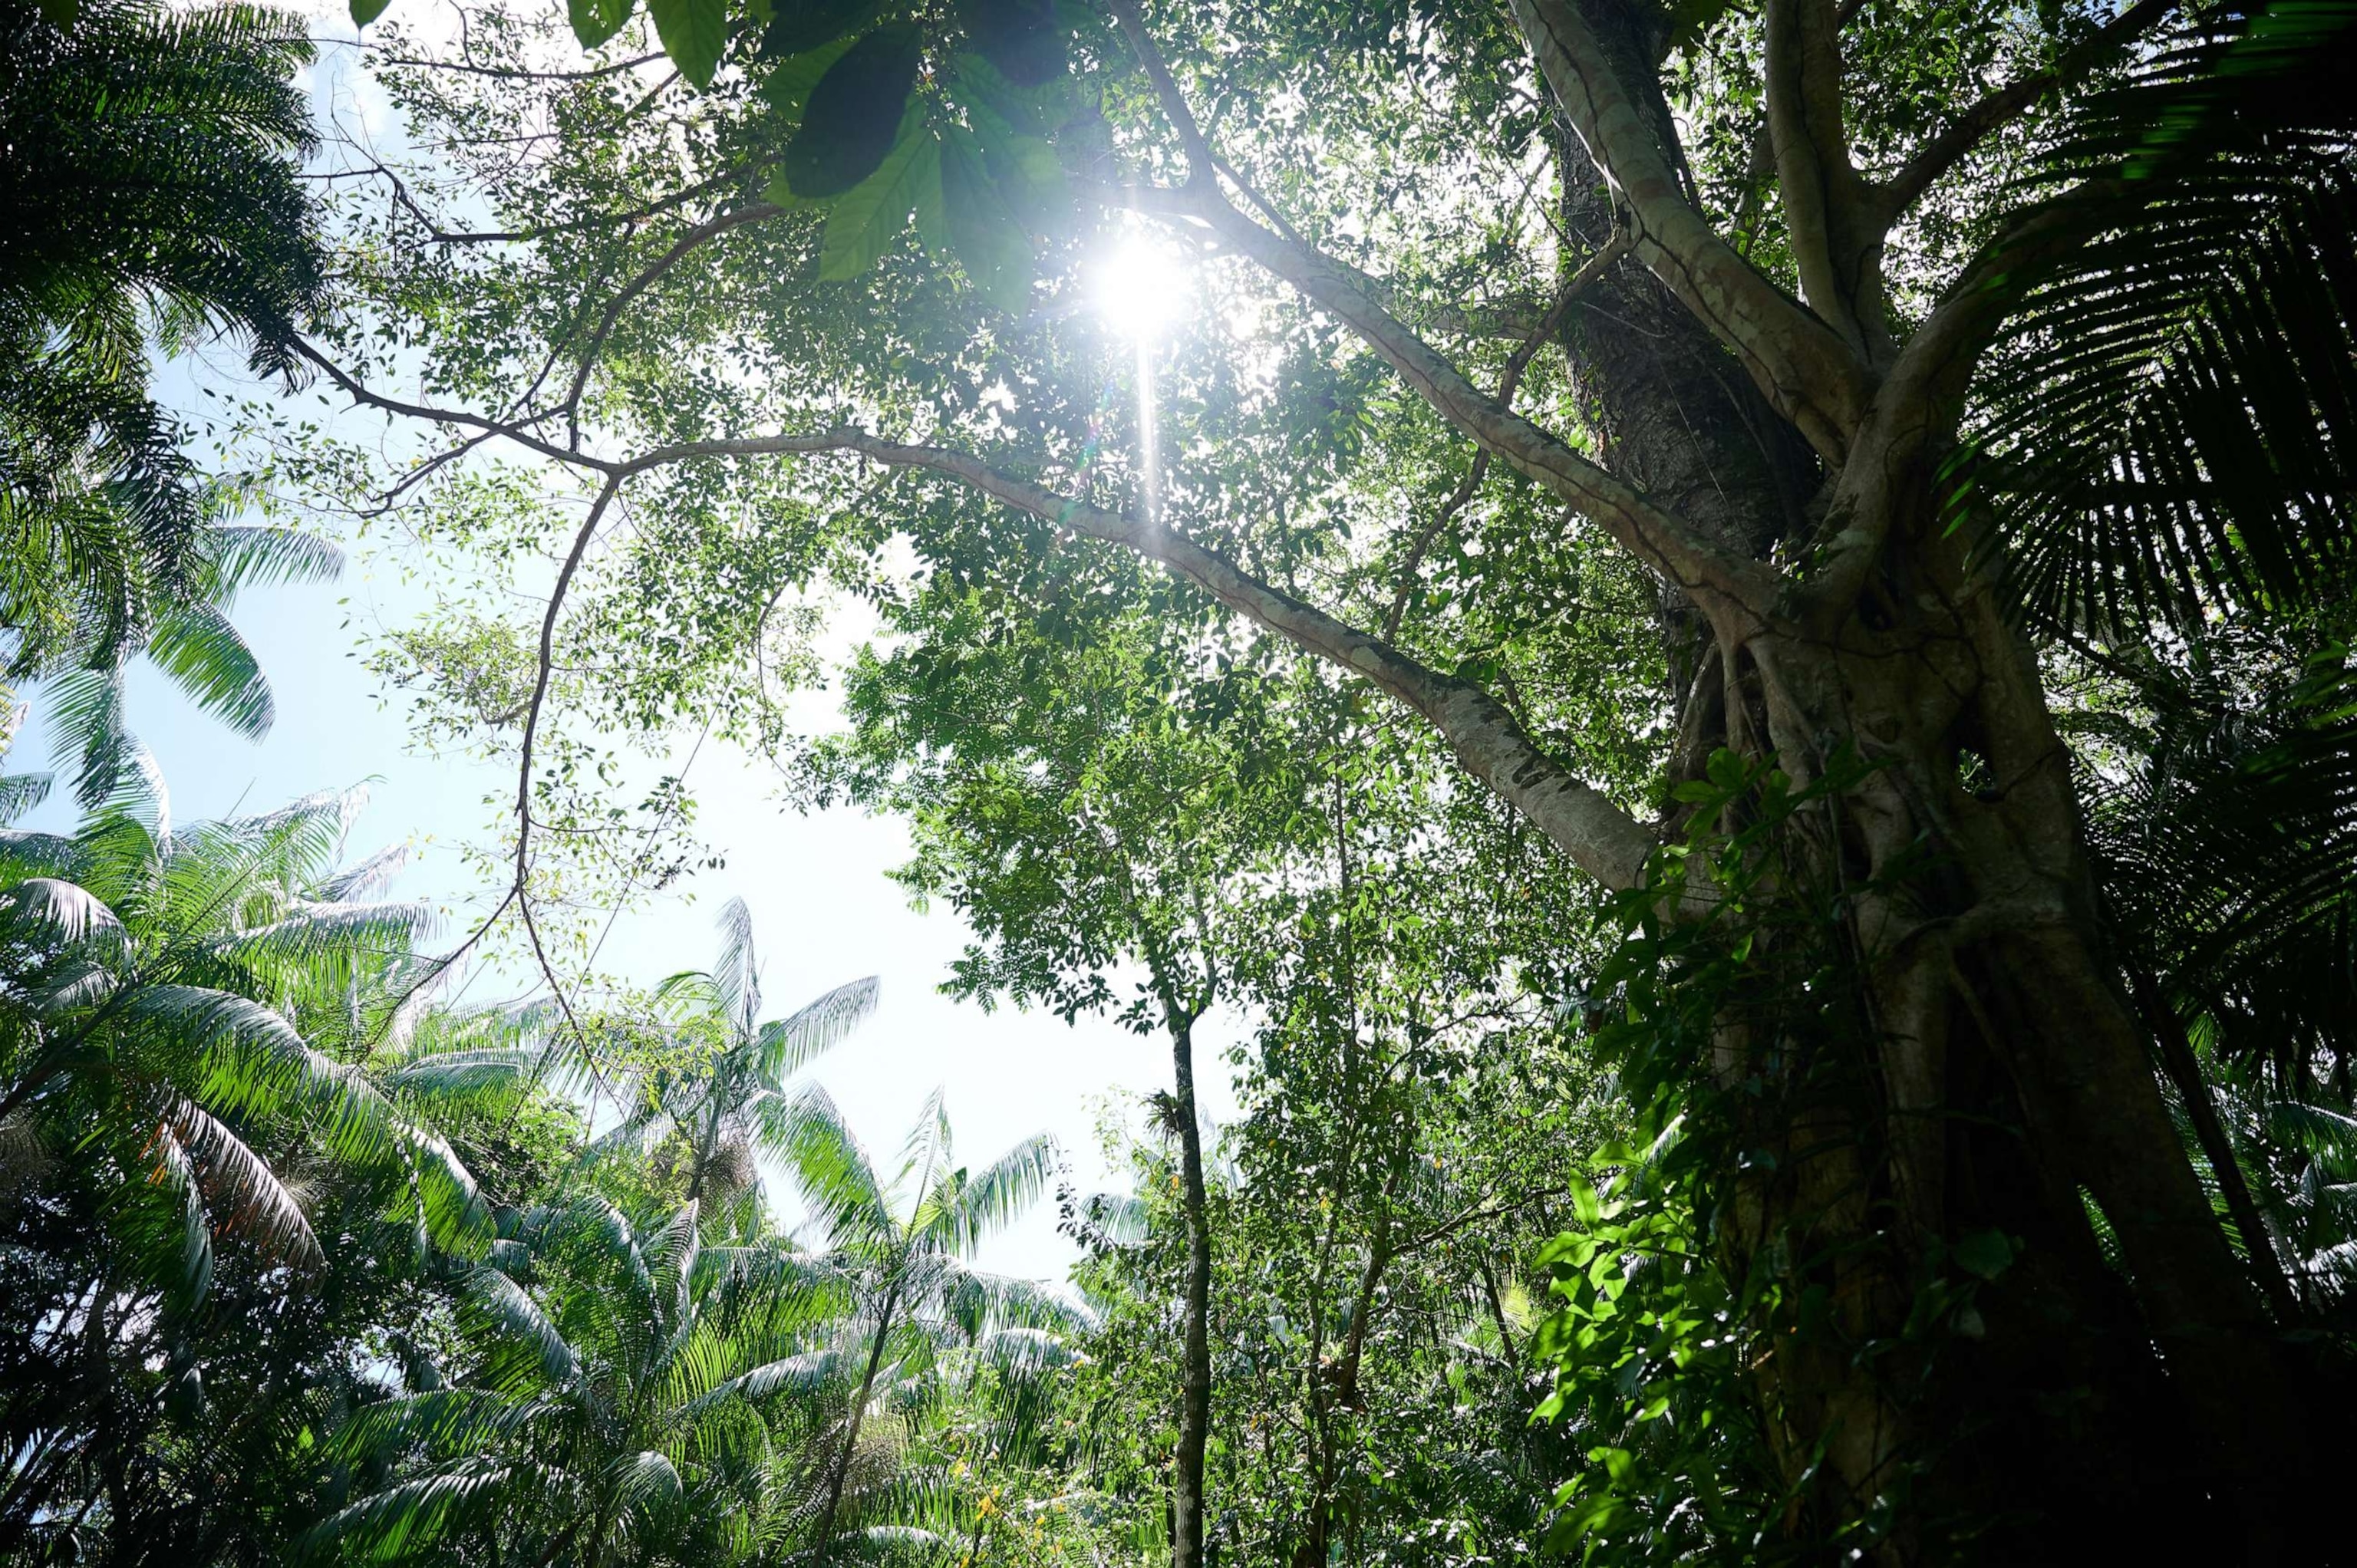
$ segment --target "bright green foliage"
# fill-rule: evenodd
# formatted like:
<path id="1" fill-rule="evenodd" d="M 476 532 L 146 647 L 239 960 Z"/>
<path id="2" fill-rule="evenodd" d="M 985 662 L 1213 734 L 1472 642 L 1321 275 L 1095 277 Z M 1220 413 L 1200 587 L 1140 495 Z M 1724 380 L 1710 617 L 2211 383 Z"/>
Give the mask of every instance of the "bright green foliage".
<path id="1" fill-rule="evenodd" d="M 1020 1334 L 999 1339 L 997 1331 L 1070 1326 L 1078 1320 L 1074 1306 L 1031 1283 L 978 1272 L 965 1261 L 978 1245 L 1037 1202 L 1055 1155 L 1044 1134 L 1021 1143 L 979 1172 L 954 1164 L 951 1131 L 937 1094 L 912 1129 L 892 1176 L 884 1178 L 822 1090 L 806 1090 L 798 1111 L 791 1153 L 798 1192 L 826 1248 L 823 1256 L 853 1290 L 855 1308 L 834 1354 L 845 1373 L 856 1368 L 847 1410 L 825 1461 L 812 1541 L 814 1561 L 824 1562 L 840 1534 L 888 1543 L 923 1487 L 910 1488 L 889 1455 L 861 1446 L 872 1402 L 922 1379 L 958 1347 L 1021 1359 L 1037 1341 Z"/>
<path id="2" fill-rule="evenodd" d="M 774 1243 L 705 1248 L 693 1203 L 661 1223 L 640 1227 L 594 1197 L 521 1212 L 506 1223 L 490 1261 L 455 1281 L 457 1339 L 446 1360 L 421 1359 L 404 1370 L 405 1392 L 360 1409 L 335 1434 L 332 1456 L 383 1477 L 311 1533 L 310 1550 L 345 1561 L 430 1561 L 462 1540 L 490 1543 L 501 1553 L 686 1564 L 758 1560 L 784 1540 L 795 1516 L 811 1391 L 827 1377 L 830 1357 L 818 1340 L 838 1289 L 823 1265 Z"/>
<path id="3" fill-rule="evenodd" d="M 332 575 L 339 558 L 325 542 L 292 531 L 228 525 L 235 488 L 203 477 L 180 450 L 180 428 L 146 396 L 149 339 L 176 351 L 224 333 L 244 339 L 257 372 L 289 370 L 295 334 L 322 306 L 326 267 L 296 167 L 316 146 L 305 102 L 289 79 L 311 56 L 299 27 L 281 14 L 239 5 L 175 12 L 131 0 L 101 0 L 68 27 L 41 20 L 21 3 L 0 10 L 0 679 L 53 678 L 59 760 L 72 768 L 83 806 L 95 806 L 142 765 L 122 710 L 124 660 L 144 651 L 199 706 L 249 736 L 266 731 L 273 716 L 267 683 L 225 613 L 240 586 Z"/>
<path id="4" fill-rule="evenodd" d="M 9 1395 L 0 1416 L 14 1464 L 0 1506 L 0 1550 L 73 1550 L 93 1538 L 153 1541 L 161 1552 L 230 1534 L 257 1554 L 281 1551 L 321 1503 L 316 1473 L 293 1460 L 362 1373 L 366 1340 L 418 1310 L 407 1273 L 435 1257 L 481 1253 L 490 1225 L 471 1179 L 432 1119 L 450 1100 L 416 1077 L 436 1052 L 433 1025 L 390 1047 L 402 1000 L 422 976 L 410 945 L 428 926 L 424 909 L 378 897 L 398 854 L 338 868 L 353 800 L 322 797 L 267 816 L 173 831 L 135 800 L 101 811 L 70 838 L 14 832 L 0 839 L 0 1111 L 7 1154 L 0 1186 L 0 1230 L 7 1238 L 0 1348 Z M 404 1064 L 380 1075 L 359 1065 L 380 1057 Z"/>
<path id="5" fill-rule="evenodd" d="M 676 1177 L 685 1197 L 713 1219 L 733 1214 L 739 1230 L 750 1225 L 763 1197 L 755 1163 L 759 1155 L 786 1155 L 798 1124 L 788 1080 L 851 1032 L 874 1008 L 878 990 L 873 976 L 833 990 L 785 1018 L 763 1021 L 759 971 L 748 910 L 740 899 L 730 899 L 719 916 L 721 945 L 714 969 L 672 975 L 655 991 L 662 1042 L 652 1061 L 621 1064 L 628 1072 L 625 1113 L 588 1153 L 595 1159 L 659 1148 L 668 1137 L 679 1143 Z"/>

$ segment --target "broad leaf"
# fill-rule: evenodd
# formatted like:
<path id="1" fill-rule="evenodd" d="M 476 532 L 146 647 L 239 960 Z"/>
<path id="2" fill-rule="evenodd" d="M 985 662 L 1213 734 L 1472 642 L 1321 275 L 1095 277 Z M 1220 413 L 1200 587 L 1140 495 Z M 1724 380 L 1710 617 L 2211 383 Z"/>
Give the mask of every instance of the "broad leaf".
<path id="1" fill-rule="evenodd" d="M 636 0 L 568 0 L 569 20 L 576 39 L 586 48 L 598 47 L 613 37 L 630 18 Z"/>
<path id="2" fill-rule="evenodd" d="M 726 45 L 728 32 L 727 0 L 648 0 L 649 9 L 666 52 L 687 79 L 699 88 L 708 87 Z"/>
<path id="3" fill-rule="evenodd" d="M 952 248 L 979 293 L 995 307 L 1015 313 L 1028 307 L 1032 275 L 1031 244 L 969 136 L 958 135 L 946 142 L 942 155 L 942 187 L 947 226 Z"/>
<path id="4" fill-rule="evenodd" d="M 845 39 L 872 21 L 880 7 L 879 0 L 779 0 L 774 16 L 763 34 L 760 51 L 765 58 L 788 59 L 837 40 Z"/>
<path id="5" fill-rule="evenodd" d="M 921 59 L 921 37 L 914 27 L 897 25 L 878 28 L 857 41 L 832 65 L 812 91 L 800 125 L 780 163 L 788 188 L 797 196 L 816 200 L 845 194 L 877 171 L 895 145 Z"/>
<path id="6" fill-rule="evenodd" d="M 877 263 L 904 230 L 911 211 L 924 200 L 924 192 L 938 192 L 942 179 L 940 141 L 911 124 L 876 173 L 839 199 L 829 210 L 821 260 L 820 277 L 831 281 L 845 281 L 861 275 Z M 912 105 L 909 120 L 918 118 Z"/>
<path id="7" fill-rule="evenodd" d="M 390 0 L 350 0 L 349 11 L 355 27 L 364 27 L 378 18 L 389 7 Z M 65 0 L 65 8 L 70 11 L 78 8 L 78 0 Z M 59 0 L 47 0 L 47 4 L 55 5 Z"/>

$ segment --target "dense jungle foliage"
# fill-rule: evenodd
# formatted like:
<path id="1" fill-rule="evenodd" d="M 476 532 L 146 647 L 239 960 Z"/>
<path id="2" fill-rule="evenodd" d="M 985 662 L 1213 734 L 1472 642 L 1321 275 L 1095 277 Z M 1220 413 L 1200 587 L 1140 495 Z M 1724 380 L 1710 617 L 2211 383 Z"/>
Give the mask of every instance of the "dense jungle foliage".
<path id="1" fill-rule="evenodd" d="M 2357 6 L 2347 0 L 350 0 L 349 17 L 159 0 L 0 0 L 0 692 L 55 754 L 7 768 L 0 835 L 0 1553 L 25 1563 L 991 1564 L 2335 1563 L 2355 1556 L 2344 1505 L 2357 1369 Z M 942 988 L 975 1008 L 1109 1019 L 1169 1053 L 1168 1089 L 1103 1121 L 1103 1191 L 1080 1139 L 961 1155 L 937 1095 L 894 1154 L 874 1153 L 806 1069 L 859 1041 L 875 982 L 773 1007 L 746 906 L 724 903 L 708 969 L 617 973 L 611 922 L 724 864 L 678 763 L 710 742 L 780 779 L 791 806 L 893 813 L 914 844 L 899 881 L 971 935 Z M 502 825 L 469 850 L 490 915 L 453 927 L 357 844 L 349 794 L 180 824 L 131 702 L 142 660 L 233 736 L 266 733 L 276 702 L 236 617 L 242 589 L 326 583 L 356 546 L 436 582 L 428 609 L 363 650 L 414 739 L 503 769 Z M 992 1239 L 1049 1203 L 1078 1261 L 1060 1282 L 985 1268 Z M 523 1001 L 468 1004 L 482 973 L 523 978 Z M 215 410 L 202 445 L 163 364 Z"/>

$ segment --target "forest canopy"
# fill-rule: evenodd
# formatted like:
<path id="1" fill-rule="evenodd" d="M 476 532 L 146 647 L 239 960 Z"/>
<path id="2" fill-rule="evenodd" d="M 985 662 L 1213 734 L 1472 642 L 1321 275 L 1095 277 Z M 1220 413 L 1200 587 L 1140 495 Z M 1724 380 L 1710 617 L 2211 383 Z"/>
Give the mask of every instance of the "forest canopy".
<path id="1" fill-rule="evenodd" d="M 1990 10 L 1903 0 L 351 0 L 349 18 L 150 0 L 0 0 L 0 676 L 55 754 L 0 779 L 0 1555 L 30 1563 L 1450 1563 L 2338 1562 L 2357 1333 L 2357 5 L 2065 0 Z M 1168 1052 L 1162 1086 L 1094 1129 L 1112 1181 L 1092 1183 L 1079 1128 L 970 1158 L 935 1094 L 895 1155 L 871 1148 L 812 1069 L 861 1041 L 877 983 L 794 974 L 816 1000 L 774 1007 L 748 906 L 722 900 L 708 967 L 632 973 L 614 922 L 716 887 L 743 822 L 701 816 L 687 767 L 712 745 L 778 785 L 783 810 L 881 812 L 907 827 L 900 889 L 963 933 L 939 986 L 968 1008 L 1109 1023 Z M 178 824 L 135 708 L 145 670 L 247 738 L 278 716 L 237 601 L 258 586 L 322 594 L 350 552 L 434 586 L 359 652 L 414 746 L 497 771 L 465 919 L 394 893 L 403 855 L 355 856 L 349 795 Z M 1060 1281 L 997 1273 L 993 1240 L 1049 1202 L 1071 1265 Z"/>

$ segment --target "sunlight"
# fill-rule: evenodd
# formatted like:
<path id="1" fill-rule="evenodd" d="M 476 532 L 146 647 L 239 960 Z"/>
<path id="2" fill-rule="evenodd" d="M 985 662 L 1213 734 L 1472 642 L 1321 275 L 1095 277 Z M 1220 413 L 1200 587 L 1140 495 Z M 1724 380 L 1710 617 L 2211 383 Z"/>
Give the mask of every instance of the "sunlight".
<path id="1" fill-rule="evenodd" d="M 1132 238 L 1096 265 L 1090 290 L 1097 315 L 1114 332 L 1144 342 L 1155 338 L 1185 308 L 1189 290 L 1187 272 L 1173 254 L 1143 240 Z"/>

